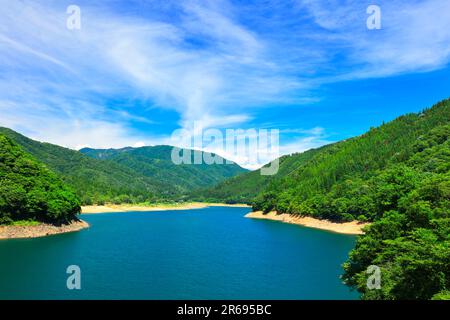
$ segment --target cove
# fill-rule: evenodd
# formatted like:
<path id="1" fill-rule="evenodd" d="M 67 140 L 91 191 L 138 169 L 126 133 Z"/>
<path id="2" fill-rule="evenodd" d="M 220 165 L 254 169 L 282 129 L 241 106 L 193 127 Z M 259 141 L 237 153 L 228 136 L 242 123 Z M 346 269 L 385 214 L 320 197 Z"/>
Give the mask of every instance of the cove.
<path id="1" fill-rule="evenodd" d="M 358 299 L 358 295 L 342 283 L 339 277 L 342 272 L 341 264 L 347 259 L 348 253 L 354 246 L 357 237 L 271 221 L 243 218 L 250 208 L 210 207 L 205 209 L 152 212 L 134 212 L 85 215 L 80 216 L 92 226 L 82 231 L 34 239 L 17 239 L 0 241 L 0 299 Z M 81 290 L 68 290 L 66 284 L 68 275 L 65 270 L 71 265 L 78 265 L 81 271 Z"/>

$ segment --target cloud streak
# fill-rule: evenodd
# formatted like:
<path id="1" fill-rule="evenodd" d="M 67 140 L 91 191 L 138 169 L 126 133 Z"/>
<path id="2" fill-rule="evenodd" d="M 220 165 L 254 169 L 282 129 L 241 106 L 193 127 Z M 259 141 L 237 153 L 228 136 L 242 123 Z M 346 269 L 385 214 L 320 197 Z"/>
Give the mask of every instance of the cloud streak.
<path id="1" fill-rule="evenodd" d="M 14 1 L 0 0 L 0 112 L 0 125 L 7 126 L 39 139 L 74 148 L 85 145 L 96 147 L 117 147 L 132 145 L 168 143 L 171 131 L 177 127 L 191 129 L 195 121 L 206 128 L 247 127 L 270 109 L 296 104 L 312 104 L 321 98 L 318 90 L 326 84 L 348 80 L 387 77 L 405 73 L 430 71 L 446 67 L 450 59 L 450 31 L 448 27 L 450 3 L 443 0 L 421 1 L 381 1 L 383 30 L 371 32 L 365 28 L 366 5 L 358 1 L 270 1 L 264 7 L 256 2 L 238 3 L 223 1 L 152 2 L 151 11 L 139 12 L 144 3 L 132 1 L 135 11 L 125 11 L 125 4 L 117 0 L 113 8 L 108 1 L 94 5 L 81 1 L 82 30 L 67 30 L 66 25 L 66 8 L 56 1 Z M 285 132 L 281 150 L 285 154 L 329 142 L 317 128 L 302 129 L 292 128 Z M 296 135 L 304 132 L 308 135 L 299 139 Z"/>

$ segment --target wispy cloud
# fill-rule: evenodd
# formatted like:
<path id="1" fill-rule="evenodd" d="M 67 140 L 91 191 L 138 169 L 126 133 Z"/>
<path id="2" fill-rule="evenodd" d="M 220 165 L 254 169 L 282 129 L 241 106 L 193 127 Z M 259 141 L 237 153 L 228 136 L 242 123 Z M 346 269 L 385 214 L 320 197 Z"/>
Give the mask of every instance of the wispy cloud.
<path id="1" fill-rule="evenodd" d="M 317 89 L 327 83 L 348 80 L 391 76 L 404 73 L 429 71 L 445 67 L 450 59 L 450 31 L 448 27 L 450 3 L 444 0 L 416 1 L 379 1 L 382 12 L 382 30 L 370 31 L 365 28 L 367 4 L 359 1 L 316 1 L 306 0 L 233 3 L 228 1 L 132 2 L 136 10 L 127 12 L 122 1 L 93 4 L 80 0 L 82 30 L 70 30 L 66 28 L 67 9 L 57 1 L 16 1 L 0 0 L 0 121 L 0 125 L 8 126 L 37 138 L 75 148 L 84 145 L 99 147 L 167 143 L 174 127 L 191 128 L 195 121 L 206 128 L 245 127 L 250 123 L 257 123 L 260 114 L 285 105 L 308 104 L 321 99 Z M 323 135 L 324 129 L 307 129 L 287 128 L 282 142 L 282 153 L 290 153 L 329 142 Z M 167 114 L 163 121 L 156 117 L 156 109 Z M 129 100 L 127 104 L 113 104 L 124 99 Z"/>
<path id="2" fill-rule="evenodd" d="M 392 1 L 380 1 L 376 3 L 381 9 L 382 30 L 367 30 L 366 25 L 366 10 L 368 3 L 353 0 L 339 1 L 319 1 L 304 0 L 297 2 L 311 17 L 316 24 L 322 28 L 314 34 L 314 38 L 324 42 L 324 48 L 333 48 L 335 55 L 342 59 L 341 63 L 335 62 L 340 69 L 331 73 L 329 79 L 324 78 L 325 82 L 359 78 L 385 77 L 409 72 L 432 71 L 446 66 L 450 59 L 450 30 L 448 22 L 450 18 L 450 2 L 443 0 L 415 1 L 398 0 Z"/>
<path id="3" fill-rule="evenodd" d="M 15 91 L 32 84 L 34 93 L 33 100 L 45 103 L 49 91 L 53 91 L 62 101 L 61 108 L 73 104 L 73 99 L 86 100 L 91 104 L 93 94 L 100 103 L 104 99 L 124 95 L 130 95 L 150 100 L 159 107 L 177 110 L 180 115 L 180 126 L 187 126 L 193 121 L 203 121 L 205 126 L 231 125 L 247 120 L 249 116 L 233 107 L 232 102 L 240 101 L 240 107 L 248 101 L 254 104 L 260 99 L 271 99 L 271 94 L 268 89 L 281 91 L 285 82 L 282 76 L 272 77 L 264 68 L 266 62 L 258 39 L 214 8 L 201 6 L 196 3 L 186 3 L 182 9 L 183 19 L 176 25 L 155 21 L 103 13 L 96 8 L 82 7 L 83 29 L 72 31 L 65 28 L 66 12 L 27 1 L 22 3 L 15 3 L 2 13 L 3 26 L 0 30 L 1 54 L 10 59 L 4 59 L 1 66 L 10 80 L 14 80 L 15 88 L 9 87 Z M 189 38 L 207 38 L 208 44 L 198 48 L 189 47 Z M 41 64 L 43 59 L 61 68 L 55 68 Z M 76 70 L 75 74 L 62 74 L 69 68 Z M 21 97 L 23 103 L 27 95 Z M 123 120 L 132 118 L 125 116 Z"/>

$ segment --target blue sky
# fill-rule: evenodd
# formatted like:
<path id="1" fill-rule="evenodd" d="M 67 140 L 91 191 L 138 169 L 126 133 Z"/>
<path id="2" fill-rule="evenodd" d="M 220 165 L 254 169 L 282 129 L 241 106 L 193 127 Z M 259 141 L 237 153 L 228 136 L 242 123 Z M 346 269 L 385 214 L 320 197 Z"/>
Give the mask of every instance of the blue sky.
<path id="1" fill-rule="evenodd" d="M 280 153 L 289 154 L 363 133 L 368 129 L 405 113 L 418 111 L 450 96 L 450 2 L 446 0 L 424 1 L 318 1 L 308 0 L 224 1 L 137 1 L 104 0 L 96 1 L 36 1 L 0 0 L 0 126 L 9 127 L 33 138 L 75 148 L 86 146 L 105 148 L 112 147 L 170 144 L 171 133 L 178 128 L 190 129 L 193 122 L 201 123 L 205 128 L 280 129 Z M 72 4 L 81 7 L 81 30 L 70 30 L 66 26 L 66 7 Z M 381 9 L 381 30 L 368 30 L 366 7 L 376 3 Z M 219 149 L 213 150 L 239 162 L 239 157 L 234 157 Z M 254 162 L 246 167 L 257 167 Z"/>

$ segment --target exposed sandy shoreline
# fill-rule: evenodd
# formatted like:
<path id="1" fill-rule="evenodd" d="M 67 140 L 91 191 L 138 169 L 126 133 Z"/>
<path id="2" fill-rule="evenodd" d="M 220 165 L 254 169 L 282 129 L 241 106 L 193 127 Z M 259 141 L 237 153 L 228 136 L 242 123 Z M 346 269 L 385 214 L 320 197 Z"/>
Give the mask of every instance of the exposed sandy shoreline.
<path id="1" fill-rule="evenodd" d="M 120 205 L 108 204 L 101 206 L 94 205 L 92 206 L 82 206 L 82 214 L 107 213 L 119 212 L 142 211 L 157 211 L 178 210 L 182 210 L 199 209 L 214 206 L 239 207 L 249 207 L 248 205 L 242 204 L 233 204 L 211 203 L 207 203 L 193 202 L 195 203 L 171 204 L 158 204 L 145 206 L 143 205 L 132 205 L 122 204 Z"/>
<path id="2" fill-rule="evenodd" d="M 341 223 L 337 223 L 326 220 L 322 220 L 309 217 L 304 217 L 296 216 L 288 214 L 278 214 L 274 211 L 265 214 L 261 211 L 257 211 L 255 212 L 251 212 L 244 217 L 258 219 L 265 219 L 277 221 L 305 226 L 344 234 L 351 234 L 356 235 L 363 234 L 362 228 L 370 223 L 361 223 L 357 221 L 347 222 Z"/>
<path id="3" fill-rule="evenodd" d="M 28 238 L 33 238 L 46 236 L 64 233 L 72 232 L 81 230 L 89 227 L 88 223 L 82 220 L 73 221 L 69 224 L 58 226 L 43 223 L 38 225 L 30 226 L 0 226 L 0 239 Z"/>

